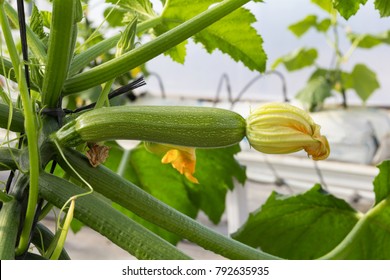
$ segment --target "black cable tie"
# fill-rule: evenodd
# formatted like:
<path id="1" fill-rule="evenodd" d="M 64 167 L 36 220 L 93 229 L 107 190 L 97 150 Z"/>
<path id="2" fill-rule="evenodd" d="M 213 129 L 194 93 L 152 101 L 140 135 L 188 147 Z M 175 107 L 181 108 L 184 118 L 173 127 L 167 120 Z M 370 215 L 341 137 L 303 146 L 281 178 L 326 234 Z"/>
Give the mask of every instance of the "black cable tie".
<path id="1" fill-rule="evenodd" d="M 146 83 L 143 77 L 140 77 L 132 82 L 117 89 L 113 91 L 108 95 L 108 99 L 111 99 L 118 96 L 126 93 L 130 91 L 140 87 L 144 85 L 146 85 Z M 69 113 L 77 113 L 86 110 L 94 108 L 96 104 L 96 102 L 95 102 L 88 105 L 80 107 Z"/>
<path id="2" fill-rule="evenodd" d="M 47 115 L 50 116 L 59 118 L 63 118 L 66 114 L 63 109 L 59 108 L 45 108 L 41 110 L 41 114 Z"/>

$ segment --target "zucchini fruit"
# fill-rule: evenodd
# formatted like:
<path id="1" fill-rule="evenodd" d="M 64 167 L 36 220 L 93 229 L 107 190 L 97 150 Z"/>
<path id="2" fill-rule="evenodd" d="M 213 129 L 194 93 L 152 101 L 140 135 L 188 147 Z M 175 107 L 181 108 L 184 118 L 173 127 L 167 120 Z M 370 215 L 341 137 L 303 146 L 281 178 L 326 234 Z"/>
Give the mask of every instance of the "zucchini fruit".
<path id="1" fill-rule="evenodd" d="M 118 106 L 92 110 L 85 113 L 68 123 L 52 136 L 61 146 L 76 146 L 85 142 L 97 142 L 116 139 L 129 139 L 185 146 L 207 148 L 212 148 L 228 146 L 238 143 L 245 137 L 246 129 L 246 122 L 244 118 L 237 113 L 227 110 L 215 108 L 199 107 L 173 106 Z"/>

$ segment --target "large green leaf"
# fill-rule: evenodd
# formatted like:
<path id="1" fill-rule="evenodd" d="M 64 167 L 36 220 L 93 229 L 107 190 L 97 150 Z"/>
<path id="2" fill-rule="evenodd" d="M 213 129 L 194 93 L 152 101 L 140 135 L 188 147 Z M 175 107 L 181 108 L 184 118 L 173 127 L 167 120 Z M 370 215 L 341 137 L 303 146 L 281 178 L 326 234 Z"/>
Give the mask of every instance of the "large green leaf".
<path id="1" fill-rule="evenodd" d="M 350 75 L 351 81 L 346 84 L 352 84 L 352 87 L 363 101 L 366 101 L 371 95 L 374 91 L 380 87 L 380 85 L 376 77 L 375 72 L 371 71 L 366 65 L 362 64 L 357 64 Z"/>
<path id="2" fill-rule="evenodd" d="M 282 63 L 286 68 L 289 71 L 294 71 L 313 65 L 318 55 L 317 50 L 313 48 L 309 49 L 304 48 L 300 48 L 286 55 L 279 58 L 275 61 L 271 67 L 273 69 L 275 69 L 278 65 Z"/>
<path id="3" fill-rule="evenodd" d="M 235 60 L 243 62 L 245 66 L 252 70 L 265 71 L 266 56 L 262 47 L 262 39 L 251 25 L 256 20 L 252 13 L 242 7 L 207 28 L 195 36 L 195 41 L 203 44 L 206 50 L 210 53 L 217 49 L 227 54 Z M 159 35 L 190 19 L 196 15 L 208 9 L 211 5 L 221 1 L 215 0 L 201 0 L 197 1 L 185 0 L 170 0 L 162 13 L 163 23 L 155 28 L 157 35 Z M 168 52 L 172 59 L 183 64 L 185 57 L 185 42 Z"/>
<path id="4" fill-rule="evenodd" d="M 348 241 L 346 246 L 338 258 L 346 259 L 371 260 L 375 259 L 378 260 L 382 259 L 386 261 L 390 259 L 390 241 L 390 206 L 387 201 L 383 201 L 383 207 L 377 206 L 372 211 L 356 230 L 356 233 L 346 239 Z"/>
<path id="5" fill-rule="evenodd" d="M 250 24 L 257 21 L 256 20 L 252 13 L 242 7 L 199 33 L 195 37 L 195 42 L 201 42 L 209 53 L 211 53 L 216 49 L 218 49 L 224 53 L 227 54 L 236 61 L 241 61 L 245 66 L 251 70 L 264 71 L 267 57 L 262 47 L 263 41 L 261 37 L 257 33 L 255 29 Z"/>
<path id="6" fill-rule="evenodd" d="M 200 0 L 196 1 L 186 0 L 170 0 L 165 7 L 163 12 L 161 16 L 163 17 L 163 23 L 154 28 L 156 35 L 160 35 L 166 32 L 202 12 L 206 10 L 209 6 L 220 1 L 217 0 Z M 186 50 L 187 40 L 175 47 L 170 49 L 166 54 L 170 56 L 173 60 L 179 63 L 184 63 L 186 55 Z"/>
<path id="7" fill-rule="evenodd" d="M 324 10 L 332 14 L 335 8 L 340 14 L 342 16 L 346 19 L 349 19 L 351 16 L 356 14 L 360 7 L 360 5 L 364 5 L 367 1 L 368 0 L 312 0 L 310 1 L 316 4 Z M 387 0 L 382 1 L 387 2 Z"/>
<path id="8" fill-rule="evenodd" d="M 199 181 L 200 185 L 190 184 L 187 180 L 185 181 L 190 190 L 190 194 L 192 199 L 209 218 L 213 222 L 217 224 L 220 220 L 225 208 L 225 200 L 227 191 L 232 190 L 234 187 L 233 177 L 234 178 L 243 185 L 246 179 L 245 168 L 239 165 L 239 163 L 235 160 L 234 155 L 241 151 L 239 145 L 233 145 L 235 146 L 217 149 L 196 149 L 197 163 L 195 176 Z"/>
<path id="9" fill-rule="evenodd" d="M 337 259 L 390 259 L 390 250 L 388 250 L 390 243 L 390 202 L 389 198 L 390 190 L 390 179 L 389 181 L 390 168 L 389 161 L 382 163 L 379 167 L 380 171 L 374 181 L 374 189 L 376 197 L 376 205 L 363 216 L 346 237 L 339 245 L 322 258 Z"/>
<path id="10" fill-rule="evenodd" d="M 380 13 L 381 17 L 386 17 L 390 16 L 390 1 L 388 0 L 375 0 L 375 7 Z"/>
<path id="11" fill-rule="evenodd" d="M 273 192 L 264 205 L 256 211 L 252 213 L 247 221 L 232 237 L 253 247 L 260 248 L 264 251 L 284 258 L 293 259 L 314 259 L 323 255 L 333 249 L 336 245 L 340 243 L 358 221 L 358 213 L 347 203 L 343 200 L 337 198 L 323 191 L 318 184 L 310 190 L 302 194 L 291 196 L 285 196 Z"/>
<path id="12" fill-rule="evenodd" d="M 309 80 L 305 87 L 297 93 L 296 98 L 303 103 L 307 105 L 310 111 L 315 111 L 321 108 L 326 98 L 331 96 L 331 90 L 332 88 L 330 83 L 323 77 L 319 76 L 319 77 Z"/>
<path id="13" fill-rule="evenodd" d="M 390 161 L 383 161 L 378 167 L 380 171 L 378 175 L 375 179 L 373 183 L 374 184 L 375 200 L 376 205 L 386 198 L 390 196 Z"/>
<path id="14" fill-rule="evenodd" d="M 367 1 L 368 0 L 333 0 L 334 9 L 335 7 L 338 11 L 346 20 L 350 18 L 351 16 L 356 14 L 360 7 L 360 5 L 364 5 Z"/>

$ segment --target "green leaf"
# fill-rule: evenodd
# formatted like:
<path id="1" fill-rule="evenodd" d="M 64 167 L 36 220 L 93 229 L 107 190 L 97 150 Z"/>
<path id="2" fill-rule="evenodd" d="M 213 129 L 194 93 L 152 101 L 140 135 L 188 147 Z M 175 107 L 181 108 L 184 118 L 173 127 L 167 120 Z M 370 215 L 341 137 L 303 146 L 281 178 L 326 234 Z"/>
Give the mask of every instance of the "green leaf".
<path id="1" fill-rule="evenodd" d="M 383 161 L 378 167 L 380 172 L 379 173 L 374 180 L 373 185 L 374 183 L 375 200 L 375 204 L 377 204 L 388 197 L 389 197 L 390 193 L 390 161 Z"/>
<path id="2" fill-rule="evenodd" d="M 241 151 L 239 145 L 233 145 L 235 146 L 217 149 L 197 149 L 196 152 L 197 162 L 195 176 L 201 184 L 191 184 L 186 181 L 190 195 L 195 204 L 208 216 L 210 220 L 216 224 L 220 221 L 222 215 L 225 209 L 225 199 L 228 190 L 232 190 L 234 187 L 233 177 L 234 178 L 243 185 L 246 179 L 245 168 L 239 165 L 239 163 L 235 160 L 234 155 Z"/>
<path id="3" fill-rule="evenodd" d="M 180 24 L 184 22 L 202 12 L 206 10 L 212 4 L 219 2 L 218 0 L 202 0 L 198 1 L 180 0 L 172 0 L 167 3 L 164 9 L 162 15 L 162 23 L 154 28 L 154 33 L 159 36 L 174 28 Z M 184 64 L 186 55 L 186 46 L 188 41 L 186 40 L 181 43 L 165 52 L 165 55 L 169 55 L 173 61 Z"/>
<path id="4" fill-rule="evenodd" d="M 181 212 L 195 219 L 198 211 L 189 198 L 183 180 L 187 180 L 177 172 L 169 165 L 161 164 L 161 159 L 157 156 L 145 150 L 143 144 L 132 150 L 126 166 L 125 172 L 123 176 L 157 198 Z M 137 216 L 133 213 L 114 203 L 115 208 L 162 237 L 173 244 L 176 244 L 181 238 Z M 111 146 L 110 155 L 105 165 L 116 172 L 116 166 L 120 161 L 124 151 L 118 146 L 114 144 L 109 146 Z"/>
<path id="5" fill-rule="evenodd" d="M 304 34 L 312 27 L 316 27 L 317 23 L 317 16 L 315 15 L 309 15 L 302 20 L 301 20 L 289 26 L 288 29 L 298 37 L 302 36 Z"/>
<path id="6" fill-rule="evenodd" d="M 318 55 L 317 50 L 313 48 L 309 49 L 304 48 L 300 48 L 300 49 L 294 51 L 286 55 L 279 58 L 275 61 L 271 67 L 273 69 L 275 69 L 280 63 L 284 64 L 284 65 L 288 71 L 295 71 L 301 69 L 305 67 L 312 66 L 315 62 L 316 59 Z"/>
<path id="7" fill-rule="evenodd" d="M 34 4 L 32 10 L 32 11 L 30 19 L 30 27 L 33 32 L 38 35 L 39 39 L 43 40 L 47 40 L 48 36 L 44 31 L 44 27 L 42 15 L 41 14 L 37 7 Z"/>
<path id="8" fill-rule="evenodd" d="M 43 23 L 44 26 L 50 29 L 51 25 L 52 17 L 52 13 L 48 11 L 42 11 L 40 12 L 42 17 Z"/>
<path id="9" fill-rule="evenodd" d="M 122 26 L 126 23 L 123 22 L 123 18 L 127 12 L 127 10 L 119 8 L 112 7 L 108 7 L 104 12 L 104 16 L 107 21 L 110 25 L 112 27 L 117 27 Z"/>
<path id="10" fill-rule="evenodd" d="M 377 46 L 382 43 L 389 44 L 390 44 L 390 30 L 376 35 L 374 34 L 358 34 L 352 33 L 348 35 L 349 40 L 350 39 L 351 43 L 357 42 L 357 47 L 363 48 L 367 48 L 368 49 Z"/>
<path id="11" fill-rule="evenodd" d="M 311 2 L 315 4 L 325 11 L 331 14 L 334 12 L 334 8 L 333 5 L 332 0 L 311 0 Z"/>
<path id="12" fill-rule="evenodd" d="M 331 86 L 329 82 L 323 77 L 319 76 L 318 78 L 310 79 L 305 87 L 297 93 L 296 98 L 303 103 L 308 105 L 310 111 L 315 111 L 320 108 L 321 108 L 326 98 L 331 96 Z"/>
<path id="13" fill-rule="evenodd" d="M 194 36 L 195 41 L 202 44 L 210 54 L 217 49 L 230 56 L 236 61 L 242 61 L 246 67 L 252 70 L 264 71 L 265 67 L 266 57 L 262 47 L 262 39 L 251 25 L 256 20 L 252 13 L 242 7 L 202 31 Z M 202 0 L 198 1 L 182 0 L 170 0 L 163 13 L 162 12 L 163 24 L 155 28 L 156 34 L 160 35 L 175 27 L 179 24 L 192 18 L 196 15 L 208 9 L 211 5 L 221 1 L 215 0 Z M 186 55 L 185 48 L 186 41 L 176 48 L 172 48 L 168 53 L 172 59 L 183 64 Z"/>
<path id="14" fill-rule="evenodd" d="M 380 12 L 380 16 L 382 17 L 386 17 L 390 16 L 390 1 L 388 0 L 375 0 L 375 8 Z"/>
<path id="15" fill-rule="evenodd" d="M 352 86 L 353 88 L 361 99 L 365 102 L 371 95 L 374 91 L 380 87 L 380 85 L 376 77 L 376 76 L 375 72 L 371 71 L 368 67 L 363 64 L 357 64 L 354 68 L 351 74 L 351 80 Z"/>
<path id="16" fill-rule="evenodd" d="M 218 223 L 225 209 L 225 200 L 227 191 L 234 188 L 233 177 L 242 183 L 246 180 L 245 169 L 235 161 L 234 156 L 239 150 L 239 145 L 220 149 L 196 149 L 196 155 L 197 159 L 195 177 L 199 180 L 200 184 L 193 184 L 177 171 L 170 165 L 160 163 L 162 158 L 149 152 L 145 149 L 143 143 L 135 149 L 132 150 L 125 169 L 124 177 L 159 199 L 171 206 L 193 218 L 195 218 L 199 210 L 203 210 L 212 222 Z M 133 214 L 118 206 L 114 206 L 118 209 L 147 227 L 172 243 L 176 243 L 180 238 L 152 224 L 141 219 Z M 111 148 L 109 157 L 105 164 L 110 170 L 116 171 L 124 151 L 118 145 L 110 144 Z"/>
<path id="17" fill-rule="evenodd" d="M 170 56 L 173 61 L 178 62 L 176 63 L 184 64 L 186 55 L 186 48 L 188 41 L 189 40 L 184 40 L 183 42 L 170 49 L 163 54 Z M 159 25 L 154 28 L 154 33 L 159 36 L 168 31 L 169 31 L 169 27 L 165 25 Z"/>
<path id="18" fill-rule="evenodd" d="M 253 213 L 252 213 L 247 221 L 237 232 L 233 234 L 233 238 L 251 246 L 284 258 L 293 259 L 314 259 L 323 255 L 328 252 L 341 242 L 354 226 L 358 220 L 358 213 L 347 203 L 343 200 L 337 198 L 323 191 L 319 185 L 315 185 L 312 189 L 302 194 L 291 196 L 285 196 L 273 192 L 264 205 Z"/>
<path id="19" fill-rule="evenodd" d="M 77 233 L 84 227 L 84 223 L 83 223 L 77 219 L 73 217 L 73 218 L 70 224 L 70 229 L 71 227 L 72 232 L 76 234 Z"/>
<path id="20" fill-rule="evenodd" d="M 310 28 L 314 27 L 317 31 L 322 32 L 326 32 L 329 28 L 331 24 L 331 20 L 328 18 L 323 19 L 319 22 L 317 22 L 317 16 L 315 15 L 308 15 L 306 18 L 300 21 L 289 26 L 288 29 L 292 32 L 298 37 L 299 37 L 306 33 Z"/>
<path id="21" fill-rule="evenodd" d="M 326 32 L 329 28 L 331 24 L 331 20 L 328 18 L 326 18 L 316 24 L 316 29 L 321 32 Z"/>
<path id="22" fill-rule="evenodd" d="M 334 9 L 335 7 L 341 15 L 347 20 L 353 15 L 355 15 L 358 10 L 359 10 L 360 6 L 360 5 L 364 5 L 367 1 L 368 0 L 333 0 Z"/>
<path id="23" fill-rule="evenodd" d="M 353 259 L 357 260 L 390 259 L 390 251 L 387 249 L 390 245 L 390 210 L 389 199 L 383 200 L 373 208 L 368 211 L 359 221 L 352 230 L 338 246 L 326 255 L 321 258 L 323 259 Z"/>
<path id="24" fill-rule="evenodd" d="M 261 37 L 251 25 L 251 23 L 256 22 L 256 20 L 252 13 L 243 8 L 240 8 L 199 33 L 195 35 L 195 41 L 202 43 L 208 52 L 211 53 L 216 49 L 218 49 L 224 53 L 227 54 L 236 61 L 241 61 L 245 66 L 251 70 L 256 70 L 262 72 L 265 70 L 265 65 L 267 57 L 262 47 L 263 41 Z"/>
<path id="25" fill-rule="evenodd" d="M 153 18 L 156 16 L 151 2 L 148 0 L 119 0 L 121 1 L 115 0 L 106 0 L 107 3 L 117 4 L 119 6 L 127 10 L 131 10 L 132 12 L 136 13 L 139 18 L 142 19 L 148 19 Z"/>

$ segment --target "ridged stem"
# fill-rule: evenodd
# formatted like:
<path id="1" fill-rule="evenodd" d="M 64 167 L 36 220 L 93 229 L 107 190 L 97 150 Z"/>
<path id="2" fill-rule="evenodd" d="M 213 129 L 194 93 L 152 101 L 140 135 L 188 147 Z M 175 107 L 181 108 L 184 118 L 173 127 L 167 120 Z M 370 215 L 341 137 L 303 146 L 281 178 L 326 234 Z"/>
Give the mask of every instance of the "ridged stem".
<path id="1" fill-rule="evenodd" d="M 115 78 L 161 54 L 199 32 L 208 26 L 222 18 L 240 7 L 251 0 L 225 0 L 220 3 L 171 30 L 161 35 L 155 39 L 133 50 L 118 58 L 113 59 L 90 70 L 74 76 L 66 81 L 64 87 L 64 95 L 81 91 L 103 83 L 108 80 Z"/>
<path id="2" fill-rule="evenodd" d="M 15 249 L 22 209 L 22 202 L 21 204 L 22 195 L 25 189 L 28 176 L 23 176 L 17 181 L 11 190 L 10 195 L 14 198 L 11 202 L 3 203 L 0 213 L 0 260 L 8 260 L 15 259 Z"/>
<path id="3" fill-rule="evenodd" d="M 93 193 L 79 198 L 76 201 L 74 215 L 77 219 L 108 238 L 113 242 L 139 259 L 188 259 L 190 258 L 169 243 L 140 225 L 112 207 L 109 203 L 100 199 L 98 195 Z M 85 192 L 85 190 L 76 186 L 69 182 L 55 176 L 44 173 L 40 177 L 40 192 L 44 199 L 61 208 L 69 198 Z"/>
<path id="4" fill-rule="evenodd" d="M 218 233 L 206 227 L 155 198 L 130 182 L 122 178 L 104 166 L 99 166 L 95 169 L 90 165 L 85 157 L 76 151 L 67 148 L 65 155 L 70 163 L 86 181 L 93 186 L 94 190 L 98 192 L 148 221 L 197 244 L 206 249 L 231 259 L 279 259 L 269 254 L 265 253 Z M 59 162 L 62 168 L 69 171 L 67 166 L 59 158 Z"/>
<path id="5" fill-rule="evenodd" d="M 49 46 L 42 89 L 42 104 L 51 108 L 57 108 L 59 97 L 60 97 L 64 82 L 67 76 L 70 61 L 70 57 L 73 55 L 74 39 L 73 41 L 75 23 L 76 1 L 72 0 L 54 0 L 53 3 L 52 19 L 49 40 Z"/>
<path id="6" fill-rule="evenodd" d="M 18 161 L 21 154 L 21 150 L 16 149 L 12 148 L 8 148 L 0 147 L 0 171 L 7 170 L 13 170 L 17 169 Z"/>
<path id="7" fill-rule="evenodd" d="M 113 36 L 102 41 L 90 47 L 86 50 L 75 56 L 70 66 L 69 70 L 68 77 L 72 77 L 76 74 L 92 61 L 100 55 L 106 52 L 115 47 L 117 43 L 121 36 L 121 34 L 116 34 L 118 35 Z M 162 19 L 161 17 L 157 17 L 150 20 L 140 23 L 137 27 L 137 33 L 140 33 L 161 23 Z"/>
<path id="8" fill-rule="evenodd" d="M 16 108 L 12 108 L 12 119 L 11 123 L 10 128 L 11 131 L 20 132 L 24 131 L 24 117 L 22 111 Z M 9 109 L 10 109 L 8 105 L 1 103 L 0 104 L 0 127 L 3 128 L 7 128 L 8 124 L 9 114 Z"/>
<path id="9" fill-rule="evenodd" d="M 12 35 L 10 26 L 4 10 L 4 2 L 0 2 L 0 22 L 8 50 L 16 75 L 23 107 L 25 133 L 28 140 L 28 150 L 30 166 L 29 175 L 29 180 L 30 184 L 26 216 L 19 242 L 19 245 L 15 254 L 22 254 L 27 248 L 29 238 L 35 213 L 35 210 L 38 198 L 38 178 L 40 166 L 40 161 L 38 145 L 38 132 L 35 112 L 33 109 L 33 103 L 30 97 L 24 72 Z"/>

